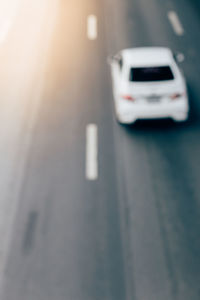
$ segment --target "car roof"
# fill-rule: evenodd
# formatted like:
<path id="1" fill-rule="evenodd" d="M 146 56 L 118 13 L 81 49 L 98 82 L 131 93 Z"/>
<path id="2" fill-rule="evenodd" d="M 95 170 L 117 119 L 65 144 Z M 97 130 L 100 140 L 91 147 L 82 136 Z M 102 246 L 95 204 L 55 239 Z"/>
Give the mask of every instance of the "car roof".
<path id="1" fill-rule="evenodd" d="M 173 56 L 172 52 L 169 48 L 159 47 L 143 47 L 141 48 L 137 47 L 139 48 L 134 48 L 126 49 L 122 50 L 121 53 L 124 59 L 125 64 L 128 64 L 129 66 L 136 67 L 157 66 L 165 66 L 171 64 L 173 60 Z"/>

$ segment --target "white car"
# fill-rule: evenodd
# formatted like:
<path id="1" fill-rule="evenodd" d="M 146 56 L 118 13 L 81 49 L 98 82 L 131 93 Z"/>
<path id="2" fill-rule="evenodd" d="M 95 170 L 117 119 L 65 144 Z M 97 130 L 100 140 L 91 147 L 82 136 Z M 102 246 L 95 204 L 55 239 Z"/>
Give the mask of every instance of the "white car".
<path id="1" fill-rule="evenodd" d="M 123 124 L 129 124 L 134 122 L 139 119 L 171 118 L 176 121 L 186 121 L 189 113 L 189 107 L 187 91 L 185 80 L 182 73 L 179 68 L 175 58 L 171 50 L 167 48 L 155 47 L 146 47 L 144 48 L 136 48 L 123 50 L 109 60 L 111 67 L 115 108 L 116 116 L 118 121 Z M 179 58 L 182 58 L 180 54 Z"/>

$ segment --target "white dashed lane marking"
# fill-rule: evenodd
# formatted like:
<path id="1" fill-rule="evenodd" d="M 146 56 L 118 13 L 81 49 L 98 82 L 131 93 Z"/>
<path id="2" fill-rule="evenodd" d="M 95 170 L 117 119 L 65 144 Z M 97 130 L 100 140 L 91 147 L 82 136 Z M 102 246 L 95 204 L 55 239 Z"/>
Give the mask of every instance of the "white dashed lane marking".
<path id="1" fill-rule="evenodd" d="M 171 24 L 176 35 L 181 36 L 184 34 L 184 30 L 182 25 L 180 21 L 178 16 L 175 11 L 169 11 L 168 14 L 168 18 Z"/>
<path id="2" fill-rule="evenodd" d="M 98 179 L 98 130 L 97 125 L 93 124 L 88 124 L 86 130 L 86 178 L 93 181 Z"/>
<path id="3" fill-rule="evenodd" d="M 94 15 L 89 15 L 87 19 L 87 36 L 89 40 L 96 40 L 98 35 L 98 24 L 97 17 Z"/>

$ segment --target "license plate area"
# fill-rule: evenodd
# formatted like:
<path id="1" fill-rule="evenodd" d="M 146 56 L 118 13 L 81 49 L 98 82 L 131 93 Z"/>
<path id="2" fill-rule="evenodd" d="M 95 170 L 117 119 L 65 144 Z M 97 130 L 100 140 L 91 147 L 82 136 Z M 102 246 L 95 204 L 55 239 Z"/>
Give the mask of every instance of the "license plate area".
<path id="1" fill-rule="evenodd" d="M 153 96 L 150 96 L 146 98 L 148 103 L 157 103 L 161 102 L 161 97 L 156 95 L 151 95 Z"/>

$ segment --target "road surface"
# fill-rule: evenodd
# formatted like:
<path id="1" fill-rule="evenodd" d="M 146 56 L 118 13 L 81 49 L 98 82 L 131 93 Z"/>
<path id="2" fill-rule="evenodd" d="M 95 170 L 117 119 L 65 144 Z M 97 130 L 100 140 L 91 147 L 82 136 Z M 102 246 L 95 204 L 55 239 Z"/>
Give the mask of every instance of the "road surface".
<path id="1" fill-rule="evenodd" d="M 0 73 L 2 79 L 6 73 L 7 79 L 0 83 L 2 100 L 5 113 L 2 119 L 1 134 L 1 158 L 1 186 L 4 191 L 0 206 L 2 218 L 0 225 L 1 250 L 0 271 L 1 300 L 123 300 L 200 300 L 200 198 L 199 194 L 200 170 L 200 87 L 199 83 L 200 63 L 200 43 L 199 39 L 200 21 L 200 10 L 193 1 L 127 0 L 61 0 L 43 1 L 41 9 L 37 0 L 31 9 L 24 1 L 6 40 L 1 46 L 3 55 L 0 59 L 5 68 Z M 187 79 L 191 106 L 190 120 L 184 124 L 175 124 L 169 120 L 162 121 L 140 122 L 130 127 L 119 126 L 114 119 L 110 72 L 106 57 L 124 48 L 137 46 L 166 46 L 177 52 L 183 53 L 185 57 L 182 67 Z M 176 19 L 169 18 L 172 12 Z"/>

